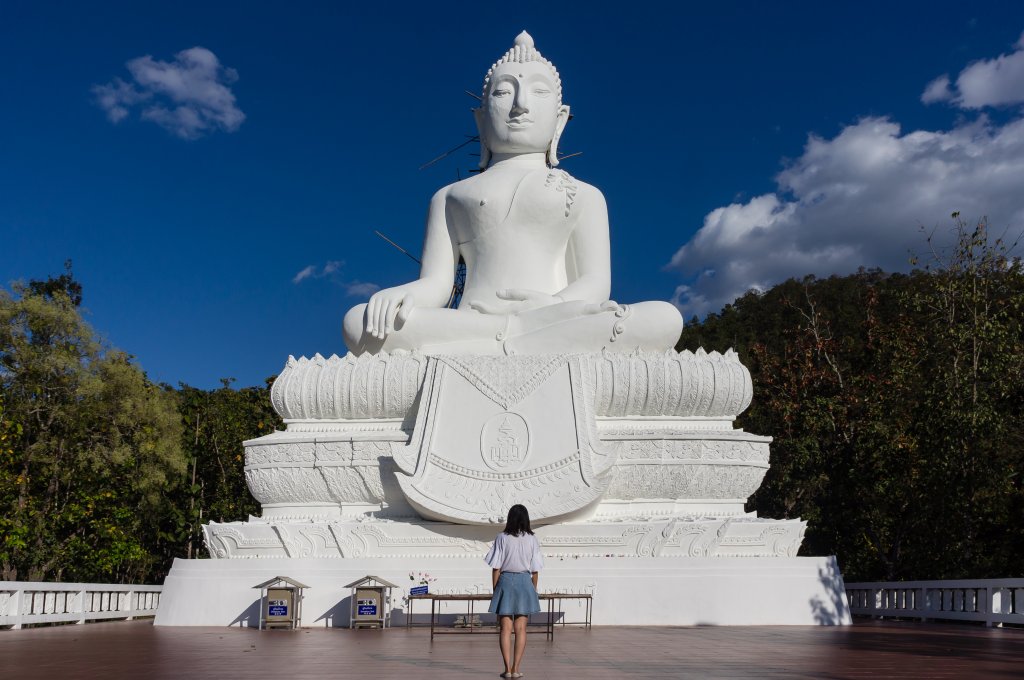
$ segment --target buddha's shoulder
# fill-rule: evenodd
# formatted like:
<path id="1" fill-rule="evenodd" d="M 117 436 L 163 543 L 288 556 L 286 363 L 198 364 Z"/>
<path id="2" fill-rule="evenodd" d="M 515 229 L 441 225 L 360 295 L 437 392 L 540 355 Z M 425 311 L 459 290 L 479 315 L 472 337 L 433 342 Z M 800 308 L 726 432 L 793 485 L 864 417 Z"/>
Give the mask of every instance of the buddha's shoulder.
<path id="1" fill-rule="evenodd" d="M 444 201 L 454 194 L 458 194 L 467 191 L 473 191 L 478 179 L 479 175 L 473 175 L 467 178 L 459 180 L 444 186 L 437 190 L 433 196 L 432 201 Z"/>
<path id="2" fill-rule="evenodd" d="M 584 205 L 605 205 L 605 200 L 603 194 L 598 188 L 571 175 L 568 171 L 552 167 L 548 172 L 545 181 L 545 186 L 572 193 L 575 200 Z"/>
<path id="3" fill-rule="evenodd" d="M 442 202 L 446 201 L 452 189 L 457 186 L 461 182 L 456 182 L 442 187 L 436 191 L 431 200 L 431 203 Z"/>
<path id="4" fill-rule="evenodd" d="M 568 186 L 585 191 L 601 193 L 598 189 L 592 185 L 576 177 L 566 170 L 559 168 L 549 168 L 546 172 L 545 183 L 551 186 Z"/>

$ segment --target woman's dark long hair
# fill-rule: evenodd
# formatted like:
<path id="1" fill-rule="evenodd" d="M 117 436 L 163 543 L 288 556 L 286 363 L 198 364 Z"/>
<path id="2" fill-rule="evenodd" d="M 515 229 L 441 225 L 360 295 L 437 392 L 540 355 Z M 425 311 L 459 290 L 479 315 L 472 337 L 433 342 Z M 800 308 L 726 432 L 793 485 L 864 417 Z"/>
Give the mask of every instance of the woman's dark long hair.
<path id="1" fill-rule="evenodd" d="M 518 536 L 524 533 L 533 535 L 530 525 L 530 520 L 528 511 L 526 507 L 520 504 L 516 504 L 509 509 L 504 533 L 509 535 Z"/>

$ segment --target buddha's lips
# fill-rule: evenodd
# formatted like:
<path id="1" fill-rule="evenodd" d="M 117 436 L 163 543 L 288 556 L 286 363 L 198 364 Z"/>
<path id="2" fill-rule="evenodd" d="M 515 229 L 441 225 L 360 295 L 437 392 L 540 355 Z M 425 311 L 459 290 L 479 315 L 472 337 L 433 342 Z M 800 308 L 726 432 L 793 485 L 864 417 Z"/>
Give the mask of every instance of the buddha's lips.
<path id="1" fill-rule="evenodd" d="M 519 118 L 514 120 L 506 121 L 507 126 L 514 129 L 519 129 L 528 127 L 533 124 L 534 121 L 532 119 L 524 118 Z"/>

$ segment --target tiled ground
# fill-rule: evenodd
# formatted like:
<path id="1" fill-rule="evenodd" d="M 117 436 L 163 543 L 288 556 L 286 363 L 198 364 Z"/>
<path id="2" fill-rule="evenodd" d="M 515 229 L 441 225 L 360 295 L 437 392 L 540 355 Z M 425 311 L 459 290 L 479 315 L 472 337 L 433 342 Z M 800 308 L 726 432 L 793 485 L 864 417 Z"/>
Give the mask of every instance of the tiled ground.
<path id="1" fill-rule="evenodd" d="M 559 629 L 553 642 L 546 642 L 543 635 L 531 635 L 523 668 L 526 680 L 577 678 L 596 680 L 606 678 L 1024 678 L 1024 629 L 991 629 L 962 625 L 871 622 L 848 627 L 732 627 L 728 628 L 600 627 L 591 630 Z M 494 634 L 440 636 L 431 644 L 428 630 L 398 628 L 387 630 L 308 629 L 297 632 L 255 630 L 240 628 L 156 628 L 144 620 L 0 632 L 0 678 L 175 678 L 233 678 L 258 679 L 349 678 L 367 680 L 386 678 L 497 678 L 501 667 Z"/>

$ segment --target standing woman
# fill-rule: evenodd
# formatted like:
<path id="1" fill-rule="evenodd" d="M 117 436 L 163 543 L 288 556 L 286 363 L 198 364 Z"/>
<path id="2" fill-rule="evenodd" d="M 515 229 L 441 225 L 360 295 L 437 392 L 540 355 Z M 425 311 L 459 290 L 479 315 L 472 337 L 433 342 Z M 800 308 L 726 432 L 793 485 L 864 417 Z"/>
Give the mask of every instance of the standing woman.
<path id="1" fill-rule="evenodd" d="M 538 541 L 531 530 L 528 510 L 518 503 L 509 509 L 506 526 L 503 532 L 498 534 L 485 560 L 492 568 L 492 580 L 493 594 L 488 612 L 498 614 L 500 629 L 499 644 L 505 668 L 502 677 L 521 678 L 520 665 L 525 650 L 528 615 L 541 611 L 537 592 L 538 572 L 544 567 Z M 514 657 L 512 647 L 512 635 L 514 629 L 515 635 Z"/>

